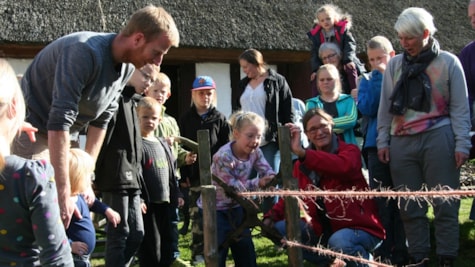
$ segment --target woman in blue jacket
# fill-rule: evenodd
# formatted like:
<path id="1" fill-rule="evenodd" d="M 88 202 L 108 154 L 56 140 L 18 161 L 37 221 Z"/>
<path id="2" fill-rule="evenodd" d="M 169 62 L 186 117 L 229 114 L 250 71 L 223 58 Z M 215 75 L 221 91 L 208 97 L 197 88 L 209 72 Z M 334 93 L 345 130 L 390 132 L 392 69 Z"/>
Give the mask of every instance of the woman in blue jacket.
<path id="1" fill-rule="evenodd" d="M 355 102 L 351 96 L 346 94 L 341 94 L 341 83 L 338 69 L 333 64 L 326 64 L 321 66 L 317 72 L 317 85 L 320 95 L 319 95 L 306 101 L 306 109 L 320 108 L 324 110 L 333 117 L 334 125 L 334 131 L 344 142 L 358 145 L 354 134 L 354 127 L 357 121 L 357 111 Z"/>

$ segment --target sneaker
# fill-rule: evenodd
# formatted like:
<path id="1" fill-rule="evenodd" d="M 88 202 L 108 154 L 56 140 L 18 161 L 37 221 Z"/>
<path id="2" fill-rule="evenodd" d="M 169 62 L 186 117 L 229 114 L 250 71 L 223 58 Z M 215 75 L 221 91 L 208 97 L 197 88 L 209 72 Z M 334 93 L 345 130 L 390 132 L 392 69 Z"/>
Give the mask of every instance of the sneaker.
<path id="1" fill-rule="evenodd" d="M 193 264 L 195 265 L 205 263 L 205 259 L 204 259 L 203 255 L 196 255 L 194 258 Z"/>

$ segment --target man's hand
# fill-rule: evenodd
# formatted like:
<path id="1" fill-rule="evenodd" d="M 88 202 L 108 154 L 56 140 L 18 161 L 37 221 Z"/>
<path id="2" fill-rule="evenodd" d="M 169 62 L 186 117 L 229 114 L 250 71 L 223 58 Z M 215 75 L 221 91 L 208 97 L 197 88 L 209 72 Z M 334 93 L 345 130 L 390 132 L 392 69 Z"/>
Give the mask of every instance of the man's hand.
<path id="1" fill-rule="evenodd" d="M 383 163 L 388 164 L 390 160 L 389 152 L 389 148 L 387 147 L 379 149 L 378 150 L 378 156 L 379 160 Z"/>
<path id="2" fill-rule="evenodd" d="M 21 131 L 26 133 L 29 138 L 29 139 L 32 143 L 36 142 L 36 139 L 35 134 L 38 130 L 37 128 L 32 126 L 31 124 L 27 122 L 23 122 L 22 126 L 21 127 Z"/>
<path id="3" fill-rule="evenodd" d="M 469 156 L 469 155 L 462 152 L 455 152 L 455 158 L 456 164 L 456 168 L 460 168 L 467 160 Z"/>
<path id="4" fill-rule="evenodd" d="M 50 157 L 50 161 L 54 168 L 55 176 L 61 219 L 66 229 L 69 225 L 74 212 L 78 218 L 81 218 L 80 213 L 76 206 L 74 201 L 71 200 L 71 189 L 69 177 L 69 157 L 68 159 L 70 144 L 69 131 L 58 131 L 48 130 L 48 145 Z"/>
<path id="5" fill-rule="evenodd" d="M 107 208 L 109 209 L 106 209 L 105 214 L 109 222 L 112 223 L 113 227 L 116 228 L 119 223 L 120 225 L 121 219 L 121 217 L 119 213 L 115 211 L 111 208 Z"/>
<path id="6" fill-rule="evenodd" d="M 79 209 L 75 203 L 75 199 L 71 197 L 68 197 L 67 199 L 63 201 L 59 200 L 60 212 L 61 219 L 66 230 L 69 226 L 72 216 L 74 216 L 79 219 L 83 219 L 81 213 Z"/>

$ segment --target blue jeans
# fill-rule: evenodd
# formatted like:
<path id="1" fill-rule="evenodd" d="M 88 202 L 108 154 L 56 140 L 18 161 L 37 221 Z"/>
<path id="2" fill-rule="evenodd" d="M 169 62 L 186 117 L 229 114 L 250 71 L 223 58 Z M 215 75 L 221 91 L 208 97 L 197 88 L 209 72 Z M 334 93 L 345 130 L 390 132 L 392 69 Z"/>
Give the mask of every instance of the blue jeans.
<path id="1" fill-rule="evenodd" d="M 103 192 L 102 194 L 104 202 L 121 215 L 121 221 L 115 229 L 110 223 L 107 224 L 106 235 L 106 252 L 105 259 L 106 267 L 122 267 L 130 265 L 142 241 L 144 234 L 144 229 L 140 205 L 140 197 L 137 191 L 129 192 Z"/>
<path id="2" fill-rule="evenodd" d="M 170 213 L 171 233 L 172 243 L 173 259 L 176 259 L 180 257 L 180 253 L 178 245 L 179 241 L 178 223 L 180 218 L 179 219 L 178 209 L 170 204 Z"/>
<path id="3" fill-rule="evenodd" d="M 278 147 L 278 143 L 274 142 L 271 142 L 261 147 L 260 148 L 263 153 L 264 157 L 269 164 L 276 173 L 279 171 L 280 167 L 280 152 Z M 261 205 L 261 209 L 264 214 L 267 213 L 278 200 L 278 197 L 265 197 Z M 282 186 L 282 182 L 281 180 L 277 186 L 277 187 Z"/>
<path id="4" fill-rule="evenodd" d="M 257 267 L 255 250 L 250 231 L 249 229 L 245 229 L 242 233 L 238 241 L 232 241 L 229 246 L 231 250 L 234 261 L 236 267 Z M 226 239 L 227 235 L 234 231 L 241 223 L 244 217 L 244 212 L 242 207 L 237 207 L 229 210 L 217 211 L 217 231 L 218 245 L 221 246 Z M 226 267 L 226 260 L 228 252 L 228 248 L 219 248 L 219 267 Z"/>
<path id="5" fill-rule="evenodd" d="M 275 172 L 278 172 L 280 167 L 280 163 L 281 159 L 280 158 L 280 154 L 278 144 L 277 142 L 269 142 L 269 143 L 265 145 L 260 147 L 260 148 L 263 153 L 264 157 L 269 164 Z"/>
<path id="6" fill-rule="evenodd" d="M 365 259 L 370 259 L 370 254 L 380 245 L 382 241 L 378 238 L 362 230 L 346 228 L 343 228 L 333 233 L 330 237 L 328 243 L 328 247 L 334 251 L 340 251 L 345 254 L 350 255 L 363 257 Z M 347 262 L 347 267 L 356 266 L 361 267 L 369 265 L 360 263 L 352 262 Z"/>
<path id="7" fill-rule="evenodd" d="M 319 239 L 313 230 L 311 225 L 308 224 L 301 220 L 300 219 L 301 239 L 302 244 L 310 246 L 314 246 L 319 243 Z M 309 250 L 303 249 L 302 251 L 303 259 L 319 266 L 321 265 L 326 266 L 331 262 L 331 259 Z M 282 220 L 274 223 L 274 227 L 282 236 L 286 236 L 286 220 Z"/>

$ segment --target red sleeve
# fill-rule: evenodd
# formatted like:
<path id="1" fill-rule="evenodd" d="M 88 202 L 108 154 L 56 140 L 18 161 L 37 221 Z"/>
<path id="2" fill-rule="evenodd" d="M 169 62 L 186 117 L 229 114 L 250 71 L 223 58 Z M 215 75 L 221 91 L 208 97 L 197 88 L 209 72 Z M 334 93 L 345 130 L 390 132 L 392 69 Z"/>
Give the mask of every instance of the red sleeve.
<path id="1" fill-rule="evenodd" d="M 327 175 L 336 176 L 343 176 L 351 178 L 356 171 L 361 172 L 362 163 L 361 160 L 361 154 L 359 148 L 355 145 L 351 144 L 347 144 L 339 140 L 339 148 L 336 154 L 308 149 L 306 151 L 306 155 L 304 161 L 302 162 L 308 170 L 313 170 L 319 173 L 323 173 Z"/>
<path id="2" fill-rule="evenodd" d="M 274 205 L 271 210 L 268 211 L 264 216 L 264 218 L 270 218 L 273 222 L 284 220 L 285 218 L 285 205 L 284 200 L 283 198 L 279 198 L 279 201 L 275 204 Z"/>

